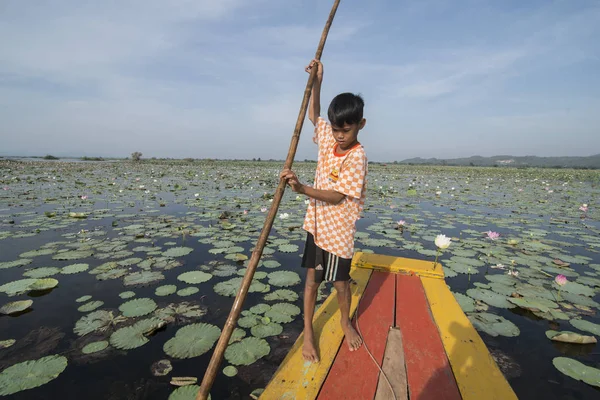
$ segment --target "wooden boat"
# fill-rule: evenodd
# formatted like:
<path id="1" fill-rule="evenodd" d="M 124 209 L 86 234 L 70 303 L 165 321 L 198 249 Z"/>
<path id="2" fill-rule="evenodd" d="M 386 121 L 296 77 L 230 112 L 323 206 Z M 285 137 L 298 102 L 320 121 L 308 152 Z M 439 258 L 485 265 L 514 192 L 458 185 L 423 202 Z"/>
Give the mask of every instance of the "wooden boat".
<path id="1" fill-rule="evenodd" d="M 358 351 L 350 352 L 340 329 L 340 315 L 335 294 L 330 295 L 315 313 L 314 328 L 319 344 L 320 363 L 304 362 L 302 355 L 303 335 L 299 337 L 261 395 L 260 400 L 291 399 L 303 400 L 322 399 L 350 399 L 447 400 L 461 399 L 474 400 L 508 400 L 517 398 L 481 338 L 464 313 L 445 283 L 443 271 L 439 263 L 435 269 L 432 262 L 357 252 L 353 260 L 351 276 L 353 280 L 351 314 L 357 313 L 358 325 L 364 340 L 375 360 L 382 367 L 389 384 L 363 345 Z"/>

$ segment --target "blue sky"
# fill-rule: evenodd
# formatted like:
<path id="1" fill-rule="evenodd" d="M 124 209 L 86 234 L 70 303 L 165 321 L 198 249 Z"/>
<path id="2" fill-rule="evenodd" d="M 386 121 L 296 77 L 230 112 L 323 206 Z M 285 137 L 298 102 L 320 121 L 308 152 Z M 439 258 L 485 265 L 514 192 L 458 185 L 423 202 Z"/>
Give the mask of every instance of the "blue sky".
<path id="1" fill-rule="evenodd" d="M 0 5 L 0 155 L 125 156 L 136 150 L 149 157 L 244 158 L 285 158 L 308 75 L 302 70 L 314 53 L 333 0 L 194 0 L 18 1 L 4 0 Z M 595 0 L 556 1 L 544 0 L 511 1 L 481 0 L 342 0 L 324 52 L 323 116 L 332 97 L 347 90 L 364 95 L 367 125 L 359 136 L 371 161 L 390 161 L 416 157 L 449 158 L 476 155 L 590 155 L 600 152 L 600 3 Z M 306 120 L 296 159 L 315 158 L 316 150 L 311 141 L 312 125 Z"/>

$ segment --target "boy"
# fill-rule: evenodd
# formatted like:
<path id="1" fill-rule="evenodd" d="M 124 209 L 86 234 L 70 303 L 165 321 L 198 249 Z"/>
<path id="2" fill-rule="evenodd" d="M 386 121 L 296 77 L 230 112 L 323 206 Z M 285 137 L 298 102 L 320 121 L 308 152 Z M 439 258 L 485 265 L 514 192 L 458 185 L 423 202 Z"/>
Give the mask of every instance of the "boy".
<path id="1" fill-rule="evenodd" d="M 301 184 L 293 171 L 287 169 L 282 171 L 281 178 L 285 179 L 293 191 L 308 196 L 310 200 L 303 227 L 308 233 L 302 263 L 307 272 L 304 294 L 304 335 L 303 356 L 306 361 L 319 362 L 312 324 L 318 287 L 323 280 L 332 281 L 337 292 L 337 298 L 342 317 L 341 326 L 351 351 L 357 350 L 363 342 L 351 324 L 349 313 L 351 301 L 350 278 L 349 274 L 354 248 L 355 223 L 363 208 L 365 197 L 367 161 L 364 149 L 357 139 L 358 132 L 365 126 L 366 121 L 363 117 L 364 102 L 361 97 L 350 93 L 343 93 L 333 99 L 327 112 L 330 124 L 320 117 L 320 92 L 323 76 L 323 67 L 321 61 L 313 60 L 306 70 L 317 67 L 317 75 L 313 87 L 308 111 L 310 120 L 315 126 L 315 135 L 312 140 L 318 144 L 318 163 L 313 187 Z"/>

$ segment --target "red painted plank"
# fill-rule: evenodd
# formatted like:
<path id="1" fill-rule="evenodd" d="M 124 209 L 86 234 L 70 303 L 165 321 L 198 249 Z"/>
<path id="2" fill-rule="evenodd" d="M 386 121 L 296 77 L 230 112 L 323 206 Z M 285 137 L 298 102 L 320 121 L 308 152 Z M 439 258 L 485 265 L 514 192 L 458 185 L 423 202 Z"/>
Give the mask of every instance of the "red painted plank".
<path id="1" fill-rule="evenodd" d="M 337 400 L 341 399 L 350 400 L 354 399 L 358 400 L 373 399 L 375 394 L 378 380 L 379 370 L 367 353 L 363 345 L 358 351 L 350 352 L 345 338 L 336 358 L 322 387 L 317 399 L 322 400 Z M 382 272 L 373 272 L 364 294 L 360 302 L 358 311 L 358 320 L 363 339 L 380 366 L 382 362 L 389 329 L 394 323 L 395 278 L 393 274 Z"/>
<path id="2" fill-rule="evenodd" d="M 396 325 L 400 327 L 402 335 L 409 389 L 409 396 L 411 400 L 460 400 L 461 398 L 455 379 L 447 358 L 437 327 L 433 321 L 431 316 L 427 299 L 419 277 L 417 276 L 397 275 L 396 290 Z"/>

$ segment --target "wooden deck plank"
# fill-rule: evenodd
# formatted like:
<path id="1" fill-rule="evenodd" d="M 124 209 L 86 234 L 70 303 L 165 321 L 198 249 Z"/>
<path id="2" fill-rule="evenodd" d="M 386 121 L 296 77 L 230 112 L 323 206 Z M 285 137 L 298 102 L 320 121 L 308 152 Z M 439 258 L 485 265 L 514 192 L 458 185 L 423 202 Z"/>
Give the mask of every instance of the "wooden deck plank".
<path id="1" fill-rule="evenodd" d="M 389 330 L 383 361 L 382 369 L 389 381 L 389 385 L 384 376 L 380 374 L 375 397 L 374 400 L 408 400 L 408 387 L 401 331 L 396 326 Z M 393 392 L 390 391 L 390 385 Z"/>
<path id="2" fill-rule="evenodd" d="M 321 400 L 358 400 L 373 399 L 376 390 L 379 370 L 363 346 L 357 351 L 351 352 L 348 346 L 345 338 L 317 398 Z M 384 353 L 388 331 L 394 324 L 395 290 L 395 276 L 388 273 L 375 271 L 372 275 L 357 310 L 358 314 L 358 321 L 362 336 L 374 358 L 381 365 Z"/>
<path id="3" fill-rule="evenodd" d="M 483 341 L 462 310 L 443 280 L 423 278 L 422 283 L 429 301 L 434 319 L 437 325 L 460 391 L 464 400 L 477 400 L 481 399 L 498 400 L 510 400 L 518 398 L 493 359 Z"/>
<path id="4" fill-rule="evenodd" d="M 289 400 L 293 399 L 304 400 L 311 400 L 315 399 L 324 381 L 337 353 L 343 338 L 343 333 L 340 328 L 340 313 L 335 293 L 332 293 L 315 313 L 313 327 L 315 334 L 319 341 L 320 363 L 304 362 L 302 355 L 303 335 L 301 334 L 288 354 L 282 362 L 269 383 L 260 397 L 261 400 Z M 356 284 L 351 285 L 352 290 L 351 315 L 355 311 L 358 301 L 364 291 L 372 271 L 365 269 L 352 268 L 350 275 Z"/>
<path id="5" fill-rule="evenodd" d="M 440 263 L 434 268 L 433 262 L 429 261 L 420 260 L 369 253 L 357 252 L 353 259 L 353 266 L 370 269 L 395 273 L 416 274 L 420 276 L 444 278 L 443 268 Z"/>
<path id="6" fill-rule="evenodd" d="M 444 349 L 437 327 L 432 320 L 427 299 L 419 276 L 397 275 L 396 296 L 396 324 L 401 328 L 409 388 L 409 395 L 411 400 L 460 400 L 461 397 Z"/>

